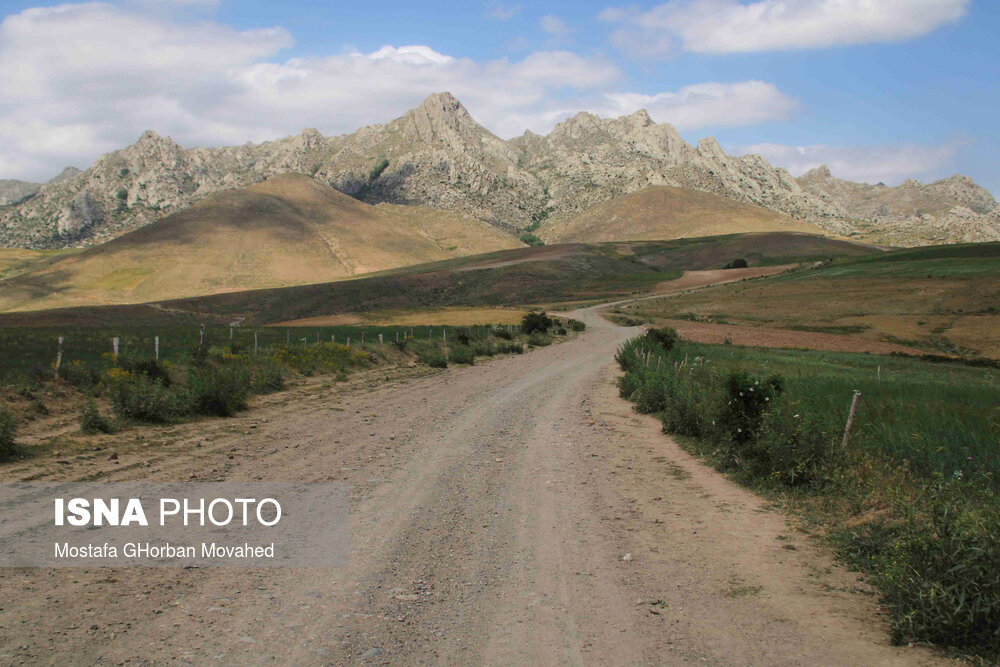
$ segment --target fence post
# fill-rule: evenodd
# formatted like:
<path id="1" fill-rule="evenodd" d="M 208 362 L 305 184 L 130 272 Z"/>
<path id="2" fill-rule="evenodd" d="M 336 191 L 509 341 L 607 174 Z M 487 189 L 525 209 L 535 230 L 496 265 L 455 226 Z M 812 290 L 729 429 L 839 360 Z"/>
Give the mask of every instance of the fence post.
<path id="1" fill-rule="evenodd" d="M 442 331 L 442 339 L 445 343 L 447 340 L 447 331 L 448 330 L 444 329 Z"/>
<path id="2" fill-rule="evenodd" d="M 346 343 L 347 347 L 350 347 L 351 345 L 351 338 L 348 336 L 346 339 Z"/>
<path id="3" fill-rule="evenodd" d="M 205 327 L 203 323 L 200 328 L 200 332 L 199 347 L 202 347 L 204 343 Z"/>
<path id="4" fill-rule="evenodd" d="M 231 344 L 234 338 L 234 327 L 232 326 L 230 326 L 230 340 Z"/>
<path id="5" fill-rule="evenodd" d="M 256 330 L 254 333 L 254 353 L 257 354 L 258 350 L 258 333 Z"/>
<path id="6" fill-rule="evenodd" d="M 383 343 L 383 334 L 381 333 L 378 334 L 379 344 L 382 345 Z"/>
<path id="7" fill-rule="evenodd" d="M 360 340 L 360 344 L 363 348 L 364 345 L 364 342 L 365 334 L 363 330 L 361 331 Z"/>
<path id="8" fill-rule="evenodd" d="M 155 336 L 154 339 L 154 359 L 158 361 L 159 357 L 159 336 Z"/>
<path id="9" fill-rule="evenodd" d="M 54 368 L 54 379 L 58 380 L 60 367 L 63 354 L 63 347 L 64 337 L 60 336 L 58 338 L 58 343 L 57 356 Z"/>
<path id="10" fill-rule="evenodd" d="M 850 433 L 852 428 L 861 395 L 860 390 L 854 390 L 852 401 L 847 419 L 842 442 L 842 448 L 846 449 L 848 445 Z"/>
<path id="11" fill-rule="evenodd" d="M 119 337 L 114 337 L 112 341 L 113 345 L 113 357 L 116 362 L 118 357 L 119 351 Z"/>

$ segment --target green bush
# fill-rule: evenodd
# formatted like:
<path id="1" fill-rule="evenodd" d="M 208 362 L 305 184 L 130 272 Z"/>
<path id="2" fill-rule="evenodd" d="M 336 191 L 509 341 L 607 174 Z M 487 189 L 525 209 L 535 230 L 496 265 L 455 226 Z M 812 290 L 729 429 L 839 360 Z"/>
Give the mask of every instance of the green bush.
<path id="1" fill-rule="evenodd" d="M 463 345 L 469 345 L 472 339 L 470 329 L 463 327 L 454 330 L 454 339 L 458 344 Z"/>
<path id="2" fill-rule="evenodd" d="M 501 341 L 497 346 L 497 352 L 500 354 L 524 354 L 524 348 L 522 343 L 514 341 Z"/>
<path id="3" fill-rule="evenodd" d="M 545 333 L 534 333 L 530 334 L 527 341 L 530 346 L 541 347 L 550 345 L 552 341 Z"/>
<path id="4" fill-rule="evenodd" d="M 471 346 L 465 345 L 455 345 L 449 349 L 449 361 L 453 363 L 459 363 L 463 364 L 474 365 L 475 361 L 475 351 Z"/>
<path id="5" fill-rule="evenodd" d="M 93 399 L 90 399 L 85 405 L 79 417 L 79 422 L 81 430 L 85 433 L 108 433 L 112 432 L 113 428 L 110 420 L 101 415 Z"/>
<path id="6" fill-rule="evenodd" d="M 265 394 L 280 391 L 285 387 L 286 377 L 286 371 L 282 366 L 271 360 L 265 359 L 249 367 L 249 390 L 256 394 Z"/>
<path id="7" fill-rule="evenodd" d="M 440 348 L 434 347 L 428 347 L 418 351 L 418 361 L 432 368 L 447 368 L 448 364 L 448 358 Z"/>
<path id="8" fill-rule="evenodd" d="M 661 347 L 666 352 L 670 352 L 679 340 L 679 337 L 675 329 L 668 327 L 648 329 L 645 335 L 647 339 Z"/>
<path id="9" fill-rule="evenodd" d="M 553 326 L 554 322 L 544 311 L 533 311 L 524 315 L 522 319 L 521 328 L 522 332 L 529 335 L 535 333 L 545 333 Z"/>
<path id="10" fill-rule="evenodd" d="M 472 347 L 476 356 L 494 356 L 497 352 L 495 345 L 489 339 L 476 339 L 473 343 Z"/>
<path id="11" fill-rule="evenodd" d="M 192 409 L 194 413 L 216 416 L 229 416 L 246 408 L 248 391 L 251 384 L 250 375 L 244 367 L 228 366 L 220 367 L 209 366 L 199 369 L 191 369 L 186 382 Z"/>
<path id="12" fill-rule="evenodd" d="M 0 407 L 0 461 L 12 458 L 17 452 L 17 446 L 15 441 L 16 423 L 16 419 L 12 413 Z"/>
<path id="13" fill-rule="evenodd" d="M 141 374 L 153 380 L 158 380 L 164 387 L 169 387 L 171 383 L 171 379 L 165 365 L 161 362 L 152 358 L 143 358 L 126 355 L 119 355 L 116 365 L 120 368 L 128 372 L 133 375 Z"/>
<path id="14" fill-rule="evenodd" d="M 187 397 L 184 393 L 165 387 L 161 382 L 140 374 L 135 376 L 127 376 L 111 381 L 109 388 L 109 396 L 114 414 L 121 419 L 153 423 L 168 423 L 189 414 L 190 406 Z"/>
<path id="15" fill-rule="evenodd" d="M 494 330 L 493 335 L 498 338 L 505 340 L 513 340 L 513 335 L 511 331 L 504 327 Z"/>
<path id="16" fill-rule="evenodd" d="M 769 403 L 782 393 L 783 380 L 778 376 L 771 376 L 765 380 L 759 377 L 742 371 L 730 373 L 725 382 L 727 404 L 722 407 L 719 419 L 719 424 L 731 442 L 738 446 L 756 441 L 761 425 L 764 413 L 770 407 Z"/>
<path id="17" fill-rule="evenodd" d="M 520 235 L 520 240 L 527 245 L 535 247 L 544 245 L 544 241 L 539 237 L 535 234 L 530 232 L 526 232 Z"/>
<path id="18" fill-rule="evenodd" d="M 567 323 L 568 328 L 572 331 L 577 332 L 583 332 L 586 328 L 586 324 L 579 320 L 573 319 L 569 319 Z"/>
<path id="19" fill-rule="evenodd" d="M 101 374 L 100 369 L 89 365 L 81 361 L 74 361 L 70 363 L 62 365 L 59 371 L 59 377 L 72 386 L 81 389 L 88 389 L 94 387 L 100 382 Z"/>

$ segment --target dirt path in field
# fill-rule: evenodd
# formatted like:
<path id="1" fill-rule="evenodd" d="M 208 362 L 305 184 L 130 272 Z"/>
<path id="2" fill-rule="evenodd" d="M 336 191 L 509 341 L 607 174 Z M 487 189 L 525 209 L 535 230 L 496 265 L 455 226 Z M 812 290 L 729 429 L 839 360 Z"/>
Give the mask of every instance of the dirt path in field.
<path id="1" fill-rule="evenodd" d="M 0 664 L 588 664 L 841 665 L 936 664 L 936 655 L 924 649 L 890 647 L 871 595 L 856 592 L 858 583 L 757 498 L 697 462 L 661 433 L 656 419 L 637 415 L 617 396 L 612 358 L 616 346 L 639 330 L 614 327 L 592 311 L 581 312 L 589 331 L 570 342 L 424 377 L 403 377 L 350 391 L 312 386 L 233 419 L 171 427 L 168 442 L 144 449 L 135 445 L 136 433 L 116 435 L 124 449 L 116 465 L 103 452 L 62 464 L 42 478 L 201 480 L 345 481 L 351 484 L 351 566 L 339 569 L 81 569 L 0 571 Z M 36 475 L 31 463 L 1 469 L 5 481 Z"/>

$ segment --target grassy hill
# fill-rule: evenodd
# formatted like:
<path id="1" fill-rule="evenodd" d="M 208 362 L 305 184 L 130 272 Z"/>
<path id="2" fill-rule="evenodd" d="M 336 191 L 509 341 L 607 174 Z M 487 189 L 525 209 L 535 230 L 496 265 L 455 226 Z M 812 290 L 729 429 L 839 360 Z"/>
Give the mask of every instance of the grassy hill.
<path id="1" fill-rule="evenodd" d="M 738 233 L 784 231 L 823 234 L 823 230 L 808 223 L 796 221 L 785 215 L 710 193 L 669 186 L 653 186 L 606 201 L 578 215 L 547 221 L 538 229 L 538 235 L 547 242 L 555 243 L 578 242 L 596 242 L 622 240 L 662 240 Z"/>
<path id="2" fill-rule="evenodd" d="M 861 339 L 891 341 L 936 352 L 1000 357 L 1000 242 L 927 247 L 887 252 L 744 284 L 717 287 L 700 293 L 636 305 L 634 312 L 651 319 L 679 318 L 759 324 L 797 330 L 851 334 Z"/>
<path id="3" fill-rule="evenodd" d="M 468 216 L 422 208 L 390 205 L 369 206 L 301 174 L 285 174 L 247 188 L 219 193 L 188 209 L 113 240 L 0 282 L 0 310 L 21 310 L 95 304 L 132 303 L 249 289 L 332 281 L 384 269 L 522 246 L 515 238 Z"/>
<path id="4" fill-rule="evenodd" d="M 4 280 L 51 263 L 75 251 L 72 250 L 37 250 L 18 248 L 0 248 L 0 280 Z"/>
<path id="5" fill-rule="evenodd" d="M 351 313 L 456 306 L 510 306 L 597 301 L 650 293 L 663 282 L 678 277 L 685 270 L 717 269 L 737 257 L 747 257 L 752 267 L 824 260 L 834 257 L 853 257 L 879 252 L 869 247 L 810 235 L 771 233 L 656 242 L 629 242 L 591 245 L 572 244 L 508 250 L 392 270 L 358 279 L 283 288 L 236 292 L 131 306 L 96 307 L 0 314 L 0 326 L 111 325 L 125 321 L 157 323 L 239 322 L 246 325 L 268 324 Z"/>

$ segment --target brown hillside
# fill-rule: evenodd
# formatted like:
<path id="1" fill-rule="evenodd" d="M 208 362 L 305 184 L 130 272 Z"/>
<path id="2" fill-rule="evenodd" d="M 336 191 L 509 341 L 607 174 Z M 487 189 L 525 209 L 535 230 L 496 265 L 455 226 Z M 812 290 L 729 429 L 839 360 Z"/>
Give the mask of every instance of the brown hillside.
<path id="1" fill-rule="evenodd" d="M 221 192 L 186 210 L 101 245 L 0 283 L 0 310 L 25 310 L 80 305 L 141 302 L 240 290 L 332 281 L 379 270 L 522 246 L 515 238 L 470 217 L 424 208 L 388 205 L 369 206 L 301 174 L 284 174 L 241 190 Z"/>
<path id="2" fill-rule="evenodd" d="M 597 242 L 621 240 L 664 240 L 749 232 L 793 231 L 823 234 L 823 230 L 815 226 L 763 208 L 706 192 L 670 186 L 652 186 L 602 203 L 576 216 L 548 221 L 537 232 L 546 242 Z"/>

